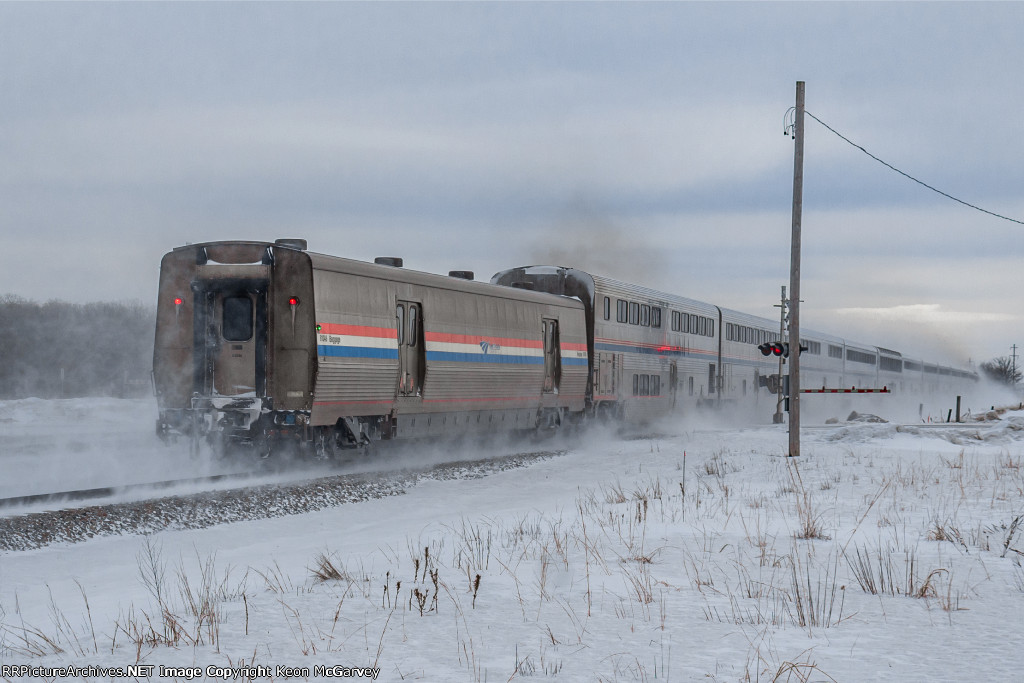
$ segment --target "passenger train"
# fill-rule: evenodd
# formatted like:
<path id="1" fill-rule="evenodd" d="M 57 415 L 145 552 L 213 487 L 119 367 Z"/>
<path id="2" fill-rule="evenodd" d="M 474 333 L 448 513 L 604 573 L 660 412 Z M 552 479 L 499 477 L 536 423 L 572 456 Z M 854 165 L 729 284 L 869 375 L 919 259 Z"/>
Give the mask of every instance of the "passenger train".
<path id="1" fill-rule="evenodd" d="M 474 281 L 472 272 L 454 271 L 445 276 L 407 270 L 396 257 L 370 263 L 309 252 L 304 240 L 286 239 L 274 242 L 224 241 L 181 246 L 166 254 L 161 263 L 154 356 L 154 383 L 159 403 L 158 435 L 184 434 L 216 444 L 249 443 L 265 456 L 284 442 L 310 448 L 322 456 L 384 440 L 547 428 L 596 416 L 640 422 L 709 404 L 775 401 L 764 380 L 778 370 L 778 358 L 763 356 L 757 345 L 779 339 L 777 322 L 558 265 L 519 267 L 499 272 L 487 283 Z M 907 357 L 891 350 L 806 331 L 800 369 L 806 386 L 887 388 L 908 394 L 957 389 L 977 381 L 975 373 Z"/>

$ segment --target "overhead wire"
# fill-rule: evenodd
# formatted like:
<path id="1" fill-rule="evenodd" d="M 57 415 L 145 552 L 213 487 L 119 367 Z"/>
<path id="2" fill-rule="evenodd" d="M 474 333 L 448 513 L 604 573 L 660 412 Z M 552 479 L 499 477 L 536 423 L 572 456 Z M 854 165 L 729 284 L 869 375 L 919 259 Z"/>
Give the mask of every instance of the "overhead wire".
<path id="1" fill-rule="evenodd" d="M 907 178 L 923 186 L 928 189 L 963 205 L 994 217 L 1019 224 L 1024 225 L 1024 221 L 993 212 L 965 201 L 938 189 L 899 169 L 880 158 L 869 152 L 862 146 L 857 144 L 805 109 L 805 114 L 816 121 L 841 139 L 881 164 Z"/>

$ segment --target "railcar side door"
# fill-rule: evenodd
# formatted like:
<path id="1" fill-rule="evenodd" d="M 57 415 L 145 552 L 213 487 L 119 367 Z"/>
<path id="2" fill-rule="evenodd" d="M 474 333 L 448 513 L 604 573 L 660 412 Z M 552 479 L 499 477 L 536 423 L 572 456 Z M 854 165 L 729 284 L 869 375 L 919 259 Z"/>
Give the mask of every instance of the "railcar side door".
<path id="1" fill-rule="evenodd" d="M 594 392 L 596 396 L 600 396 L 606 398 L 614 397 L 616 390 L 616 358 L 615 354 L 607 352 L 603 352 L 598 354 L 597 362 L 595 366 L 596 379 Z"/>
<path id="2" fill-rule="evenodd" d="M 425 374 L 425 349 L 423 331 L 422 306 L 419 302 L 398 301 L 396 305 L 396 320 L 398 340 L 399 362 L 398 395 L 406 397 L 422 397 L 422 386 Z"/>
<path id="3" fill-rule="evenodd" d="M 543 343 L 544 375 L 543 392 L 548 393 L 557 393 L 561 374 L 561 356 L 558 326 L 558 321 L 551 319 L 543 319 Z"/>
<path id="4" fill-rule="evenodd" d="M 678 371 L 677 362 L 673 360 L 670 364 L 669 375 L 669 386 L 671 397 L 671 407 L 673 410 L 676 406 L 678 379 Z"/>

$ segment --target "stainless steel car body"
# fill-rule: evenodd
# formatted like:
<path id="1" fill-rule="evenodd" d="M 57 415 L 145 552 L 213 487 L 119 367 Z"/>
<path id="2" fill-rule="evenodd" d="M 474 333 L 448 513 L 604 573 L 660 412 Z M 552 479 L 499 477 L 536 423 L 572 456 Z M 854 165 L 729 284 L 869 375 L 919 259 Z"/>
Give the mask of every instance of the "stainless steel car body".
<path id="1" fill-rule="evenodd" d="M 162 260 L 154 361 L 154 379 L 160 407 L 159 432 L 177 431 L 266 444 L 286 437 L 325 448 L 430 434 L 527 429 L 560 422 L 567 414 L 580 414 L 584 409 L 588 362 L 583 304 L 573 299 L 307 252 L 302 244 L 293 240 L 274 242 L 215 242 L 178 247 Z"/>

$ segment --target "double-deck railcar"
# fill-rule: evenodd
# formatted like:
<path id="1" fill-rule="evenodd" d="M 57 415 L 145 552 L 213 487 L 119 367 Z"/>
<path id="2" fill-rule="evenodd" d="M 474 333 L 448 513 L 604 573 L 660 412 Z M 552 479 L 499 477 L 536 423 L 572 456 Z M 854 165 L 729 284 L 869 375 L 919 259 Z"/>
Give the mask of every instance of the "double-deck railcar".
<path id="1" fill-rule="evenodd" d="M 764 356 L 758 348 L 762 344 L 780 341 L 777 320 L 774 324 L 770 320 L 720 307 L 723 331 L 721 345 L 721 397 L 740 400 L 750 396 L 758 398 L 764 394 L 757 391 L 763 385 L 762 378 L 779 373 L 779 359 L 774 356 Z"/>
<path id="2" fill-rule="evenodd" d="M 620 415 L 630 420 L 645 419 L 704 404 L 775 401 L 768 378 L 779 373 L 779 357 L 762 355 L 759 345 L 780 340 L 779 322 L 565 267 L 536 265 L 508 269 L 494 274 L 492 283 L 541 291 L 580 299 L 586 310 L 590 375 L 588 394 L 594 412 Z M 978 380 L 974 372 L 933 364 L 904 360 L 899 352 L 805 329 L 802 336 L 801 375 L 804 389 L 882 389 L 916 393 L 964 390 Z"/>
<path id="3" fill-rule="evenodd" d="M 714 400 L 720 387 L 719 309 L 712 305 L 570 268 L 547 266 L 529 266 L 502 271 L 492 277 L 492 283 L 514 287 L 522 287 L 579 299 L 586 309 L 590 374 L 588 393 L 591 410 L 598 415 L 613 415 L 631 421 L 639 421 L 665 414 L 685 400 L 694 402 Z"/>
<path id="4" fill-rule="evenodd" d="M 159 405 L 158 433 L 181 432 L 218 441 L 252 443 L 265 453 L 282 439 L 317 447 L 321 454 L 382 439 L 537 428 L 583 413 L 588 379 L 588 342 L 583 304 L 571 298 L 471 281 L 461 270 L 447 277 L 406 270 L 396 258 L 370 263 L 307 252 L 302 239 L 271 242 L 213 242 L 179 247 L 162 258 L 154 357 L 154 379 Z"/>

